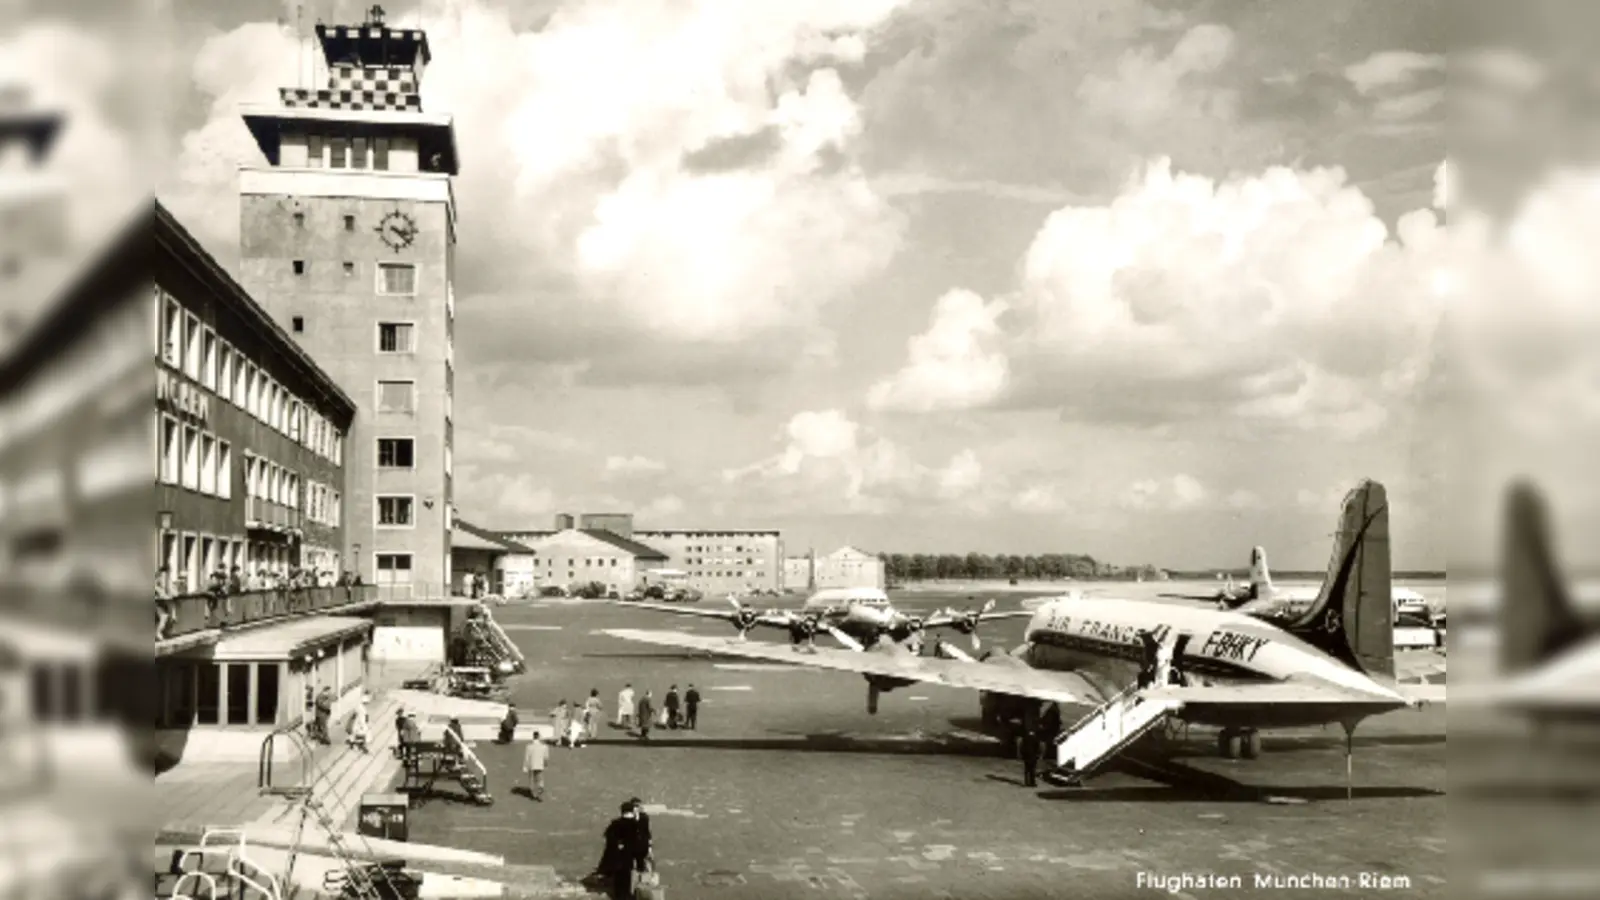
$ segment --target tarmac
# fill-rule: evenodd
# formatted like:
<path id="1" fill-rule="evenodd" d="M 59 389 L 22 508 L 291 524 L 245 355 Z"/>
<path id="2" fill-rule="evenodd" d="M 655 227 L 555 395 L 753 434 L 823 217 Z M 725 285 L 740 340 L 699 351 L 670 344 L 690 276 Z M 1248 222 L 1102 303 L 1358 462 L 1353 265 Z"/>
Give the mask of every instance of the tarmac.
<path id="1" fill-rule="evenodd" d="M 599 860 L 603 828 L 629 796 L 641 796 L 650 812 L 664 886 L 677 898 L 958 898 L 992 900 L 1064 896 L 1122 897 L 1367 896 L 1445 897 L 1446 754 L 1444 709 L 1405 711 L 1370 720 L 1357 731 L 1353 798 L 1346 800 L 1343 733 L 1336 727 L 1264 734 L 1265 754 L 1256 762 L 1220 759 L 1210 731 L 1176 732 L 1120 761 L 1081 788 L 1023 788 L 1019 763 L 1001 757 L 998 742 L 981 733 L 974 693 L 922 684 L 884 694 L 878 716 L 866 714 L 864 681 L 851 675 L 668 652 L 595 633 L 606 628 L 643 626 L 731 635 L 728 626 L 601 603 L 536 603 L 495 607 L 494 615 L 528 657 L 531 669 L 512 684 L 524 723 L 544 716 L 561 698 L 576 703 L 598 688 L 609 720 L 624 682 L 662 698 L 670 684 L 695 684 L 705 698 L 697 731 L 655 731 L 647 743 L 609 726 L 590 746 L 555 751 L 541 803 L 514 793 L 522 748 L 478 743 L 496 803 L 487 809 L 441 795 L 411 809 L 410 840 L 499 855 L 539 877 L 511 878 L 514 895 L 567 893 Z M 985 640 L 1011 647 L 1023 631 L 1021 621 L 988 628 Z M 963 596 L 927 594 L 909 601 L 920 608 L 967 605 Z M 1206 876 L 1240 878 L 1205 884 Z M 1022 597 L 1001 597 L 1002 610 Z"/>

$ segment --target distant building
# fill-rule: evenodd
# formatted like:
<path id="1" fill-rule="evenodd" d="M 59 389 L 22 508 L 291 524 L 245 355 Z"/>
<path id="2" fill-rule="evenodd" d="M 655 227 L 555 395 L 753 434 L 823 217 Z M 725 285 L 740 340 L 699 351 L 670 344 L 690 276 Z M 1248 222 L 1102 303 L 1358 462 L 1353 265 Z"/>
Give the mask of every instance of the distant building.
<path id="1" fill-rule="evenodd" d="M 529 547 L 535 552 L 534 577 L 539 587 L 559 587 L 576 588 L 595 581 L 622 595 L 640 585 L 646 571 L 664 567 L 668 561 L 667 555 L 652 547 L 610 530 L 570 527 L 574 517 L 564 514 L 557 516 L 557 523 L 570 526 L 552 531 L 500 532 L 494 536 Z"/>
<path id="2" fill-rule="evenodd" d="M 632 514 L 618 513 L 573 515 L 564 513 L 555 516 L 557 531 L 501 531 L 498 536 L 530 545 L 544 554 L 544 541 L 559 533 L 573 531 L 588 535 L 609 535 L 652 554 L 648 558 L 641 552 L 635 557 L 640 563 L 632 588 L 648 569 L 669 569 L 683 572 L 682 583 L 711 596 L 753 590 L 780 590 L 783 585 L 783 543 L 779 530 L 634 530 Z M 541 564 L 545 584 L 564 584 L 560 565 L 546 559 Z M 576 584 L 585 581 L 574 570 Z"/>
<path id="3" fill-rule="evenodd" d="M 847 546 L 824 556 L 791 557 L 784 562 L 784 585 L 787 589 L 808 591 L 829 588 L 883 588 L 887 585 L 883 561 L 876 556 Z"/>
<path id="4" fill-rule="evenodd" d="M 535 585 L 537 556 L 535 550 L 520 543 L 503 538 L 460 519 L 456 519 L 451 544 L 451 568 L 455 579 L 454 594 L 469 596 L 468 575 L 480 575 L 485 578 L 489 592 L 510 597 L 526 596 Z"/>

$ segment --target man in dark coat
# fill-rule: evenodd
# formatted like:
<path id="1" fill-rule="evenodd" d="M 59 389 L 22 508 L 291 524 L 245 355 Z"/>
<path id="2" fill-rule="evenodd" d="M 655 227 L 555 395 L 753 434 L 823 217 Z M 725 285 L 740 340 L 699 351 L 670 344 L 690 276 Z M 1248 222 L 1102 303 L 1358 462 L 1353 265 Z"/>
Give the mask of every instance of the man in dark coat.
<path id="1" fill-rule="evenodd" d="M 672 729 L 677 729 L 680 724 L 679 716 L 680 700 L 676 685 L 671 685 L 664 701 L 664 706 L 668 717 L 667 726 Z"/>
<path id="2" fill-rule="evenodd" d="M 632 900 L 634 872 L 644 869 L 647 850 L 642 834 L 639 820 L 632 804 L 624 802 L 619 816 L 608 825 L 605 832 L 605 849 L 598 870 L 609 880 L 610 896 L 615 900 Z"/>
<path id="3" fill-rule="evenodd" d="M 652 698 L 652 692 L 647 690 L 642 698 L 638 702 L 636 710 L 641 740 L 648 740 L 650 730 L 652 726 L 655 709 Z"/>
<path id="4" fill-rule="evenodd" d="M 701 701 L 701 696 L 693 684 L 689 684 L 685 697 L 685 718 L 684 727 L 691 730 L 695 729 L 697 725 L 698 708 Z"/>

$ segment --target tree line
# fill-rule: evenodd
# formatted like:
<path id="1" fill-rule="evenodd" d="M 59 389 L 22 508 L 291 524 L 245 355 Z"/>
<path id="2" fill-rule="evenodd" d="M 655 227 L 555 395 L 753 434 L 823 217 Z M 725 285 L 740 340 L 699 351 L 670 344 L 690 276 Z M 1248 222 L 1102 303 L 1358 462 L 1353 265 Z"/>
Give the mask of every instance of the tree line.
<path id="1" fill-rule="evenodd" d="M 1155 566 L 1120 566 L 1104 563 L 1084 554 L 1040 554 L 1032 555 L 970 553 L 965 554 L 880 553 L 879 558 L 884 564 L 886 578 L 892 582 L 932 579 L 1058 579 L 1069 578 L 1081 580 L 1142 577 L 1153 578 L 1160 576 Z"/>

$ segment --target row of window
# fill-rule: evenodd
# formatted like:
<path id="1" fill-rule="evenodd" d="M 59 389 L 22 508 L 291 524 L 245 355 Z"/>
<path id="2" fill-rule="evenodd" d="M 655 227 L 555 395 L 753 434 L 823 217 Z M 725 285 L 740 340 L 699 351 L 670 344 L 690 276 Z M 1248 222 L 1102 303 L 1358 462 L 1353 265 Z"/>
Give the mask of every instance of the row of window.
<path id="1" fill-rule="evenodd" d="M 608 565 L 614 568 L 617 564 L 617 558 L 613 557 L 608 558 L 603 557 L 599 558 L 585 558 L 582 563 L 586 568 L 595 567 L 604 567 Z M 577 565 L 576 559 L 568 559 L 566 564 L 569 569 Z M 547 567 L 555 567 L 555 562 L 554 558 L 546 558 Z"/>
<path id="2" fill-rule="evenodd" d="M 731 547 L 719 544 L 714 546 L 710 545 L 690 546 L 686 547 L 685 551 L 690 553 L 733 552 L 741 555 L 750 552 L 756 552 L 759 548 L 751 546 L 737 545 Z"/>
<path id="3" fill-rule="evenodd" d="M 157 419 L 159 449 L 156 475 L 157 481 L 225 499 L 231 498 L 231 444 L 210 433 L 189 425 L 182 425 L 173 417 L 157 413 Z"/>
<path id="4" fill-rule="evenodd" d="M 313 134 L 307 136 L 307 166 L 313 168 L 388 170 L 391 139 L 384 137 L 373 138 L 328 136 Z"/>
<path id="5" fill-rule="evenodd" d="M 306 515 L 311 521 L 331 527 L 339 527 L 342 520 L 342 503 L 340 493 L 329 486 L 316 481 L 307 481 L 307 506 Z"/>
<path id="6" fill-rule="evenodd" d="M 178 301 L 158 287 L 154 291 L 160 313 L 157 318 L 156 351 L 158 359 L 259 420 L 339 466 L 342 462 L 342 436 L 330 422 L 294 396 L 242 353 L 180 306 Z"/>
<path id="7" fill-rule="evenodd" d="M 380 262 L 376 264 L 375 293 L 381 296 L 415 296 L 417 292 L 417 271 L 414 263 Z M 309 262 L 303 259 L 292 259 L 291 270 L 295 276 L 306 276 L 310 270 Z M 356 262 L 346 260 L 341 263 L 342 273 L 347 278 L 353 278 L 358 274 Z M 354 217 L 346 216 L 346 229 L 354 231 Z M 303 224 L 303 213 L 295 213 L 296 220 Z"/>
<path id="8" fill-rule="evenodd" d="M 745 565 L 750 566 L 757 565 L 757 560 L 752 557 L 742 559 L 721 557 L 711 558 L 696 557 L 694 558 L 686 558 L 685 563 L 692 565 L 706 565 L 704 564 L 716 565 L 737 564 L 741 562 Z"/>
<path id="9" fill-rule="evenodd" d="M 280 465 L 257 455 L 250 451 L 245 451 L 245 465 L 247 497 L 264 500 L 297 510 L 300 505 L 300 475 Z"/>

